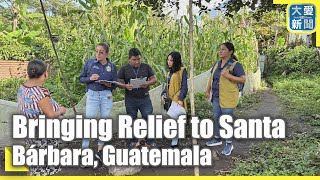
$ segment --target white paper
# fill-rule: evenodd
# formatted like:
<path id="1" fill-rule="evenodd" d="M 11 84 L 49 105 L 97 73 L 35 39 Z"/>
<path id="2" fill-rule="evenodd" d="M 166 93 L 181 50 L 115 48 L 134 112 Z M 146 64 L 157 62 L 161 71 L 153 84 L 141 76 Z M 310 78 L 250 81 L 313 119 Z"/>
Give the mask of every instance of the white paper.
<path id="1" fill-rule="evenodd" d="M 173 101 L 172 101 L 171 105 L 167 113 L 170 117 L 174 119 L 178 119 L 179 116 L 182 115 L 186 114 L 186 112 L 184 108 L 177 103 Z"/>
<path id="2" fill-rule="evenodd" d="M 138 88 L 140 88 L 141 85 L 146 83 L 147 77 L 142 78 L 130 79 L 130 84 L 134 85 L 133 86 L 133 89 Z"/>

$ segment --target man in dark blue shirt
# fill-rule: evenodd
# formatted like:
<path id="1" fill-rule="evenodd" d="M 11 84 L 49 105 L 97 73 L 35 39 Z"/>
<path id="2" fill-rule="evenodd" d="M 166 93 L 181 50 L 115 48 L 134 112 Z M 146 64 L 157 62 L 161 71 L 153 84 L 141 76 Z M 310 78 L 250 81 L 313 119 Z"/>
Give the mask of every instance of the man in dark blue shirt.
<path id="1" fill-rule="evenodd" d="M 141 114 L 143 119 L 147 120 L 149 115 L 153 113 L 153 108 L 149 94 L 149 90 L 151 85 L 155 84 L 157 80 L 153 70 L 149 65 L 141 62 L 141 53 L 138 48 L 133 48 L 129 50 L 129 63 L 121 68 L 118 73 L 118 78 L 120 83 L 119 87 L 125 88 L 125 102 L 126 110 L 127 114 L 131 116 L 134 121 L 137 117 L 138 109 Z M 147 81 L 138 88 L 133 88 L 133 85 L 129 83 L 131 79 L 137 79 L 147 78 Z M 135 140 L 131 140 L 129 143 L 129 147 L 134 147 L 140 143 Z M 150 139 L 146 142 L 149 147 L 155 147 L 156 145 L 154 141 Z"/>

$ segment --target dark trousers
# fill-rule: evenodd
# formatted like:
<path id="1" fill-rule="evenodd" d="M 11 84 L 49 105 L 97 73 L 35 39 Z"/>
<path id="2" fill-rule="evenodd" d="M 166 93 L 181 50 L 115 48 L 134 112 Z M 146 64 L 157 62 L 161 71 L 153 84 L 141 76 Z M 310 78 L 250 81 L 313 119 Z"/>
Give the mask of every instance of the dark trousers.
<path id="1" fill-rule="evenodd" d="M 133 120 L 137 119 L 138 110 L 139 110 L 141 114 L 143 119 L 147 120 L 148 119 L 148 115 L 151 115 L 153 112 L 153 107 L 151 101 L 150 96 L 139 97 L 127 96 L 125 98 L 125 105 L 127 114 L 131 116 Z M 153 143 L 155 141 L 152 139 L 148 139 L 145 141 L 149 144 Z M 132 143 L 137 142 L 137 139 L 134 139 L 127 142 L 131 144 Z"/>

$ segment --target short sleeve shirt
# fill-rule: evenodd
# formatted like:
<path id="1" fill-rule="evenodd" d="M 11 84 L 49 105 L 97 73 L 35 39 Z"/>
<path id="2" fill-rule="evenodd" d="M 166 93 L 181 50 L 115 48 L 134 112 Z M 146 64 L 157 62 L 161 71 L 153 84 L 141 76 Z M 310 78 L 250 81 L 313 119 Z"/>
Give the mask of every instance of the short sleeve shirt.
<path id="1" fill-rule="evenodd" d="M 40 100 L 46 97 L 49 97 L 51 101 L 54 111 L 58 111 L 59 107 L 58 103 L 51 98 L 49 91 L 45 88 L 41 86 L 36 86 L 30 87 L 23 85 L 22 84 L 18 90 L 18 106 L 20 113 L 25 115 L 28 118 L 38 118 L 39 114 L 44 114 L 40 108 L 39 103 Z"/>
<path id="2" fill-rule="evenodd" d="M 130 81 L 130 79 L 142 78 L 147 77 L 147 81 L 148 81 L 150 77 L 154 76 L 155 74 L 153 70 L 148 64 L 142 63 L 141 63 L 139 68 L 135 68 L 133 67 L 129 64 L 122 66 L 118 73 L 118 79 L 122 79 L 127 85 Z M 125 90 L 125 95 L 127 96 L 140 97 L 144 97 L 149 95 L 149 87 L 147 88 L 140 88 L 134 89 L 130 91 L 126 89 Z"/>

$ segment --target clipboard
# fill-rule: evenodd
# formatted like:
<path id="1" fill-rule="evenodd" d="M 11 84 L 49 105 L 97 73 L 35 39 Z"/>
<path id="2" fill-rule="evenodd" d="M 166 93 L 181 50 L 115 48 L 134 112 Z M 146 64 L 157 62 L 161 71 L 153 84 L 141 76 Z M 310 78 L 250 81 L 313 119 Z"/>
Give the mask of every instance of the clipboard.
<path id="1" fill-rule="evenodd" d="M 100 80 L 98 80 L 94 82 L 103 83 L 109 83 L 119 85 L 120 83 L 116 81 Z"/>

